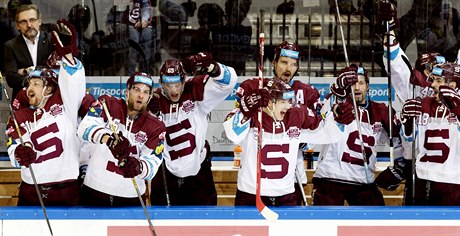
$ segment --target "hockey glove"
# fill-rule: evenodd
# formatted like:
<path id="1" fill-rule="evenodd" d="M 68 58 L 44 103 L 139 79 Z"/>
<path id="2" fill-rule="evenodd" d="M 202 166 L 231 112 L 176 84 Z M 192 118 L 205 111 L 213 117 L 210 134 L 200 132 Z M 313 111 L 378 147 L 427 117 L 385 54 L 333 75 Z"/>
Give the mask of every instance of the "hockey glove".
<path id="1" fill-rule="evenodd" d="M 404 131 L 406 135 L 411 135 L 413 131 L 413 120 L 417 117 L 421 115 L 421 109 L 422 109 L 420 97 L 415 99 L 408 99 L 404 104 L 401 113 L 401 122 L 403 123 L 404 127 Z"/>
<path id="2" fill-rule="evenodd" d="M 128 139 L 124 137 L 121 131 L 119 131 L 118 136 L 118 141 L 116 138 L 114 134 L 112 133 L 106 143 L 113 155 L 119 162 L 126 160 L 129 156 L 130 150 L 130 143 Z"/>
<path id="3" fill-rule="evenodd" d="M 57 29 L 52 31 L 52 41 L 56 51 L 57 55 L 61 58 L 65 55 L 71 53 L 75 56 L 78 56 L 78 51 L 76 39 L 76 34 L 75 27 L 71 23 L 64 19 L 62 19 L 57 21 Z"/>
<path id="4" fill-rule="evenodd" d="M 245 117 L 249 118 L 255 115 L 260 107 L 264 107 L 268 106 L 269 98 L 269 91 L 266 89 L 258 89 L 250 95 L 245 96 L 241 99 L 240 103 L 240 110 Z"/>
<path id="5" fill-rule="evenodd" d="M 218 65 L 214 61 L 212 57 L 212 54 L 207 52 L 198 52 L 200 53 L 190 56 L 186 57 L 183 61 L 184 71 L 188 74 L 198 75 L 203 74 L 208 74 L 212 77 L 216 77 L 220 75 L 220 69 Z"/>
<path id="6" fill-rule="evenodd" d="M 378 27 L 377 27 L 381 34 L 382 33 L 386 33 L 387 31 L 387 27 L 386 22 L 390 23 L 389 24 L 389 30 L 392 31 L 396 31 L 399 27 L 399 22 L 397 16 L 397 6 L 389 2 L 385 2 L 381 1 L 380 4 L 377 14 L 377 19 Z"/>
<path id="7" fill-rule="evenodd" d="M 15 150 L 14 153 L 16 161 L 22 166 L 29 167 L 30 164 L 35 162 L 37 155 L 37 154 L 30 146 L 24 145 L 18 145 Z"/>
<path id="8" fill-rule="evenodd" d="M 128 178 L 133 178 L 142 173 L 142 167 L 141 162 L 136 158 L 131 156 L 127 158 L 125 163 L 124 166 L 120 167 L 119 168 L 119 169 L 122 173 L 123 177 Z"/>
<path id="9" fill-rule="evenodd" d="M 356 71 L 356 68 L 352 67 L 347 67 L 343 69 L 342 70 L 340 74 L 337 78 L 336 80 L 336 84 L 338 87 L 342 89 L 346 89 L 358 82 L 358 75 Z"/>
<path id="10" fill-rule="evenodd" d="M 375 181 L 378 187 L 391 191 L 392 191 L 396 190 L 399 185 L 404 178 L 404 175 L 405 163 L 402 157 L 399 158 L 395 160 L 395 164 L 394 166 L 390 166 L 379 174 L 376 178 Z"/>
<path id="11" fill-rule="evenodd" d="M 458 93 L 452 88 L 446 85 L 443 85 L 439 86 L 439 97 L 441 101 L 446 107 L 450 109 L 450 111 L 456 115 L 456 116 L 460 116 L 460 97 Z"/>
<path id="12" fill-rule="evenodd" d="M 161 110 L 160 105 L 160 94 L 155 91 L 152 95 L 152 96 L 149 102 L 148 107 L 149 111 L 154 114 L 157 115 L 159 114 Z"/>
<path id="13" fill-rule="evenodd" d="M 416 70 L 422 73 L 426 70 L 427 70 L 431 71 L 433 66 L 437 64 L 441 64 L 446 62 L 445 58 L 438 53 L 429 53 L 427 54 L 423 54 L 419 56 L 416 60 L 415 65 L 415 70 Z"/>
<path id="14" fill-rule="evenodd" d="M 334 104 L 333 109 L 334 116 L 334 120 L 339 123 L 347 125 L 349 124 L 355 119 L 354 110 L 352 103 L 348 101 L 344 101 L 346 102 L 341 102 L 337 104 Z"/>

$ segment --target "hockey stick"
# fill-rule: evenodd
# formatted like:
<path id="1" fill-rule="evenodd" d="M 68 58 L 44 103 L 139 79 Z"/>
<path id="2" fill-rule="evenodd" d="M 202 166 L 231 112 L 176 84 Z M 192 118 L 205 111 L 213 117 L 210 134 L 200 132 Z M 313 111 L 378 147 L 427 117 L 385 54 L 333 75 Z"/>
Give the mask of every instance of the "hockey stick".
<path id="1" fill-rule="evenodd" d="M 10 112 L 12 118 L 22 146 L 25 146 L 22 134 L 13 109 L 12 107 L 10 98 L 8 92 L 6 88 L 6 84 L 2 75 L 0 71 L 0 82 L 7 101 Z M 48 215 L 44 204 L 40 190 L 38 186 L 36 178 L 32 167 L 32 163 L 31 163 L 28 168 L 29 168 L 30 172 L 34 185 L 40 204 L 41 207 L 51 235 L 53 236 L 53 233 L 52 228 L 50 224 Z"/>
<path id="2" fill-rule="evenodd" d="M 167 206 L 170 206 L 170 200 L 168 188 L 166 178 L 166 172 L 165 168 L 166 168 L 165 162 L 163 159 L 162 166 L 162 171 L 164 186 L 165 195 L 166 199 Z"/>
<path id="3" fill-rule="evenodd" d="M 143 72 L 149 73 L 148 66 L 148 64 L 145 53 L 141 46 L 140 47 L 139 43 L 138 43 L 131 39 L 128 39 L 128 43 L 130 47 L 131 47 L 135 50 L 140 54 L 142 58 L 144 63 L 143 64 L 144 68 Z"/>
<path id="4" fill-rule="evenodd" d="M 367 183 L 371 183 L 372 182 L 369 177 L 368 172 L 368 167 L 367 158 L 365 150 L 362 136 L 360 120 L 359 119 L 358 110 L 356 102 L 355 93 L 353 88 L 351 88 L 351 93 L 353 102 L 353 106 L 355 115 L 355 120 L 356 120 L 360 143 L 363 159 L 365 170 L 365 174 Z M 338 1 L 336 0 L 335 1 L 338 23 L 341 35 L 342 43 L 346 65 L 348 68 L 349 66 L 349 61 L 346 47 L 343 29 L 342 22 L 338 5 Z"/>
<path id="5" fill-rule="evenodd" d="M 131 178 L 133 185 L 136 191 L 137 195 L 139 199 L 145 215 L 147 220 L 153 236 L 156 236 L 156 232 L 155 231 L 148 212 L 144 202 L 138 186 L 137 183 L 134 178 Z M 119 138 L 117 133 L 116 132 L 116 128 L 109 111 L 108 110 L 107 105 L 106 107 L 105 99 L 101 99 L 100 101 L 109 122 L 109 124 L 115 136 L 116 140 Z"/>
<path id="6" fill-rule="evenodd" d="M 300 174 L 298 173 L 299 169 L 297 167 L 295 171 L 295 176 L 299 187 L 301 192 L 303 203 L 304 201 L 305 206 L 309 206 L 308 205 L 305 193 L 301 180 Z"/>
<path id="7" fill-rule="evenodd" d="M 413 126 L 411 147 L 412 149 L 411 158 L 412 182 L 411 187 L 412 187 L 411 191 L 412 201 L 412 205 L 415 205 L 415 191 L 416 167 L 416 139 L 416 134 L 415 130 L 416 126 L 416 118 L 414 118 L 413 121 L 412 128 Z M 411 79 L 415 77 L 413 69 L 409 61 L 406 57 L 402 57 L 403 60 L 407 67 L 409 68 L 410 72 Z M 412 93 L 412 98 L 415 99 L 415 84 L 413 84 Z"/>
<path id="8" fill-rule="evenodd" d="M 386 22 L 387 32 L 387 56 L 388 74 L 387 72 L 388 80 L 388 99 L 389 119 L 389 135 L 388 133 L 389 139 L 390 163 L 390 166 L 394 166 L 394 152 L 393 133 L 393 124 L 392 119 L 393 121 L 392 112 L 392 100 L 391 79 L 391 59 L 390 54 L 391 56 L 390 49 L 390 35 L 391 37 L 390 30 L 390 22 L 388 21 Z"/>
<path id="9" fill-rule="evenodd" d="M 258 133 L 257 166 L 256 191 L 256 206 L 259 211 L 265 219 L 269 220 L 270 222 L 274 222 L 278 219 L 279 215 L 275 212 L 268 208 L 263 202 L 261 198 L 260 192 L 261 186 L 261 174 L 262 142 L 262 133 L 263 135 L 262 126 L 262 108 L 259 108 L 258 115 L 258 128 L 257 135 Z M 264 46 L 264 14 L 265 10 L 260 10 L 260 23 L 259 46 L 259 62 L 258 75 L 259 89 L 263 89 L 263 68 Z"/>

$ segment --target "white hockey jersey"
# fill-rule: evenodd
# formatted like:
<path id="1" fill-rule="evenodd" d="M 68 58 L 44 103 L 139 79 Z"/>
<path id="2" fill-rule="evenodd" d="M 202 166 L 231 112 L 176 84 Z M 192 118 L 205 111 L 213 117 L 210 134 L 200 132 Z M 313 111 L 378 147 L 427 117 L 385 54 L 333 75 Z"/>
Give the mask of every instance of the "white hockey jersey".
<path id="1" fill-rule="evenodd" d="M 14 113 L 16 117 L 22 133 L 24 142 L 28 142 L 32 143 L 34 151 L 37 152 L 37 158 L 32 165 L 36 179 L 38 184 L 51 183 L 77 179 L 79 172 L 79 154 L 80 144 L 76 134 L 77 128 L 78 110 L 85 94 L 86 86 L 86 80 L 84 68 L 80 61 L 75 59 L 77 63 L 73 67 L 64 58 L 60 69 L 58 82 L 59 87 L 49 99 L 43 108 L 34 110 L 28 107 L 19 110 Z M 8 124 L 7 134 L 11 139 L 11 144 L 8 148 L 8 152 L 13 166 L 20 167 L 15 159 L 14 154 L 16 148 L 20 143 L 20 139 L 11 118 Z M 34 184 L 28 168 L 21 167 L 21 176 L 23 181 L 29 184 Z"/>
<path id="2" fill-rule="evenodd" d="M 98 98 L 98 102 L 104 99 L 107 107 L 113 119 L 117 132 L 121 131 L 123 135 L 130 141 L 130 155 L 140 160 L 142 167 L 142 172 L 134 178 L 137 183 L 140 192 L 144 193 L 146 189 L 145 180 L 152 180 L 162 162 L 162 145 L 165 129 L 164 124 L 150 112 L 144 112 L 140 114 L 134 119 L 130 119 L 127 114 L 127 106 L 125 100 L 105 95 Z M 88 166 L 86 175 L 84 180 L 84 184 L 94 189 L 111 195 L 130 198 L 137 197 L 137 193 L 130 178 L 124 178 L 118 167 L 118 160 L 114 158 L 110 150 L 106 144 L 98 144 L 102 135 L 112 133 L 107 117 L 100 103 L 96 102 L 82 121 L 79 126 L 78 131 L 78 136 L 84 141 L 93 143 L 91 155 Z"/>
<path id="3" fill-rule="evenodd" d="M 318 159 L 318 164 L 314 177 L 333 179 L 338 181 L 342 181 L 358 183 L 370 183 L 374 182 L 374 174 L 376 163 L 376 147 L 378 140 L 389 142 L 388 135 L 390 123 L 389 119 L 388 108 L 385 104 L 371 101 L 367 101 L 366 107 L 358 106 L 359 118 L 361 121 L 361 128 L 362 138 L 367 160 L 368 168 L 365 168 L 360 139 L 356 120 L 349 124 L 341 127 L 343 132 L 340 136 L 340 141 L 336 143 L 325 145 L 319 149 L 320 153 Z M 396 157 L 401 157 L 403 153 L 399 136 L 399 132 L 392 120 L 393 127 L 394 153 Z M 329 103 L 328 99 L 325 104 Z M 326 104 L 323 108 L 327 108 Z"/>
<path id="4" fill-rule="evenodd" d="M 422 112 L 421 116 L 417 118 L 416 141 L 417 154 L 416 167 L 417 177 L 423 179 L 445 183 L 460 184 L 460 142 L 459 123 L 458 118 L 443 105 L 437 102 L 434 97 L 427 97 L 422 99 Z M 411 141 L 413 137 L 404 135 L 404 141 Z"/>
<path id="5" fill-rule="evenodd" d="M 308 109 L 298 108 L 290 108 L 282 121 L 276 122 L 268 115 L 264 111 L 262 118 L 263 135 L 261 153 L 262 151 L 261 170 L 261 195 L 274 197 L 288 194 L 294 192 L 294 185 L 295 173 L 299 144 L 303 142 L 314 144 L 321 144 L 337 142 L 341 132 L 334 121 L 331 113 L 327 114 L 324 121 L 312 111 Z M 257 155 L 258 150 L 257 133 L 258 122 L 252 118 L 242 124 L 243 114 L 237 109 L 235 114 L 224 122 L 224 127 L 227 137 L 236 144 L 241 145 L 243 150 L 241 160 L 241 167 L 238 173 L 238 178 L 237 185 L 239 190 L 252 194 L 256 194 Z"/>
<path id="6" fill-rule="evenodd" d="M 208 126 L 207 115 L 224 100 L 233 90 L 237 80 L 237 76 L 234 69 L 218 63 L 221 72 L 219 76 L 214 78 L 208 78 L 208 75 L 196 76 L 190 80 L 185 82 L 185 86 L 180 99 L 177 103 L 173 103 L 163 95 L 160 98 L 160 107 L 162 120 L 166 126 L 166 130 L 164 154 L 166 165 L 169 171 L 178 177 L 184 177 L 196 175 L 200 169 L 201 165 L 205 158 L 207 153 L 205 146 L 206 131 Z"/>

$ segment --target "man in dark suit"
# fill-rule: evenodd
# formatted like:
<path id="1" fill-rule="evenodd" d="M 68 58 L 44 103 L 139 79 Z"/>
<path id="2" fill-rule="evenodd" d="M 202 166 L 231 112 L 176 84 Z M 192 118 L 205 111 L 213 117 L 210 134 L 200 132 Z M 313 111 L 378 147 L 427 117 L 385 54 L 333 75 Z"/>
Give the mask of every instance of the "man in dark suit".
<path id="1" fill-rule="evenodd" d="M 13 89 L 13 99 L 22 88 L 24 78 L 36 67 L 45 65 L 48 57 L 51 53 L 53 49 L 49 34 L 39 30 L 41 23 L 41 15 L 36 5 L 23 5 L 18 8 L 15 19 L 16 21 L 16 27 L 21 34 L 5 43 L 4 50 L 5 75 L 9 86 Z"/>

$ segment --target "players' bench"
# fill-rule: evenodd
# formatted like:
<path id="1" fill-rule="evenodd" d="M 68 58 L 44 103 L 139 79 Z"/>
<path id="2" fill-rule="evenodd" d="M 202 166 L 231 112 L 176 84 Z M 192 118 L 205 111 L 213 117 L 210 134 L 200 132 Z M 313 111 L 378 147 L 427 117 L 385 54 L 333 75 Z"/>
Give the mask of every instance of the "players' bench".
<path id="1" fill-rule="evenodd" d="M 19 191 L 18 188 L 21 181 L 21 174 L 19 169 L 0 169 L 0 206 L 17 206 L 18 194 Z"/>
<path id="2" fill-rule="evenodd" d="M 236 169 L 224 168 L 214 168 L 213 175 L 215 183 L 218 196 L 218 205 L 227 206 L 234 205 L 235 195 L 237 187 L 236 183 L 238 171 Z M 386 206 L 401 206 L 403 201 L 404 184 L 402 184 L 394 191 L 388 191 L 380 189 L 382 191 L 384 198 Z M 304 188 L 307 199 L 308 204 L 311 205 L 311 194 L 313 185 L 312 182 L 312 177 L 314 173 L 314 170 L 307 170 L 306 173 L 307 173 L 308 183 Z"/>
<path id="3" fill-rule="evenodd" d="M 213 175 L 218 195 L 218 205 L 225 206 L 230 206 L 234 205 L 234 202 L 237 185 L 236 184 L 238 171 L 236 169 L 226 168 L 214 168 Z M 18 198 L 18 187 L 21 180 L 21 177 L 19 169 L 0 169 L 0 206 L 16 206 Z M 394 191 L 388 191 L 382 190 L 386 205 L 401 205 L 403 199 L 402 197 L 404 189 L 404 184 L 402 184 Z M 311 199 L 312 181 L 311 181 L 314 171 L 312 170 L 307 170 L 308 184 L 304 187 L 308 202 L 311 206 Z"/>

